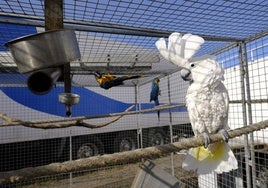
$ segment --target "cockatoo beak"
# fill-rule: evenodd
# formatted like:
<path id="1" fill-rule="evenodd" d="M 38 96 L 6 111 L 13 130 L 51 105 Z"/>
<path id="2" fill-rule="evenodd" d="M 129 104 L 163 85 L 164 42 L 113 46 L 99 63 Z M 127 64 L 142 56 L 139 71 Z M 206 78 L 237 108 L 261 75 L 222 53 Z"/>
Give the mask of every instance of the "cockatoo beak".
<path id="1" fill-rule="evenodd" d="M 191 71 L 188 69 L 181 69 L 180 73 L 182 78 L 184 81 L 188 81 L 192 82 L 193 80 L 192 81 Z"/>

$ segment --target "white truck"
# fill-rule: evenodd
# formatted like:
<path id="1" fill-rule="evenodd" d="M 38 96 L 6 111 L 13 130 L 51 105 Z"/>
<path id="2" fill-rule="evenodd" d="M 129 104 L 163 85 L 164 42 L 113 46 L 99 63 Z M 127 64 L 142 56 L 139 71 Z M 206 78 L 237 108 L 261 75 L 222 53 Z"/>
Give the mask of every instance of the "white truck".
<path id="1" fill-rule="evenodd" d="M 169 110 L 164 110 L 160 112 L 160 121 L 158 121 L 157 112 L 139 113 L 131 115 L 126 115 L 117 121 L 101 128 L 93 129 L 82 127 L 75 127 L 51 129 L 42 129 L 25 127 L 21 125 L 1 127 L 0 130 L 1 167 L 0 171 L 3 171 L 67 160 L 93 156 L 108 153 L 124 151 L 144 147 L 163 144 L 171 141 L 170 138 L 187 137 L 193 136 L 187 114 L 186 107 L 180 108 L 172 108 Z M 106 90 L 99 87 L 73 87 L 72 92 L 80 95 L 80 102 L 72 107 L 72 117 L 83 116 L 101 116 L 104 114 L 123 112 L 132 105 L 135 105 L 132 111 L 154 108 L 154 103 L 149 101 L 150 98 L 151 82 L 140 86 L 126 87 L 116 87 Z M 25 86 L 23 87 L 13 86 L 0 87 L 0 99 L 1 101 L 0 112 L 14 118 L 24 121 L 51 120 L 66 117 L 64 105 L 58 102 L 58 95 L 64 91 L 64 88 L 60 86 L 53 88 L 47 95 L 35 95 Z M 159 96 L 160 104 L 177 104 L 184 103 L 184 96 L 188 85 L 180 79 L 178 72 L 167 77 L 160 78 L 160 83 L 161 95 Z M 96 125 L 108 121 L 113 117 L 97 118 L 86 120 L 85 122 Z M 182 89 L 178 92 L 179 84 Z M 16 73 L 11 76 L 15 79 Z"/>

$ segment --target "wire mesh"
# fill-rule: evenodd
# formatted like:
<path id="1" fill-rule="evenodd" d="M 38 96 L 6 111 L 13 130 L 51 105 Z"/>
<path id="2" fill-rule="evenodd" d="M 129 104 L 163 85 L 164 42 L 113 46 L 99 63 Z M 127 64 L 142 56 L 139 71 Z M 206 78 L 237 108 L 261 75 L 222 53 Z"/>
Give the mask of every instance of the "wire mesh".
<path id="1" fill-rule="evenodd" d="M 161 80 L 159 85 L 161 92 L 159 96 L 160 105 L 171 105 L 184 104 L 186 92 L 189 85 L 180 78 L 180 73 L 177 67 L 163 59 L 157 52 L 154 42 L 160 37 L 166 37 L 173 31 L 197 34 L 205 38 L 206 42 L 196 55 L 216 54 L 217 60 L 225 69 L 225 84 L 228 90 L 230 99 L 229 119 L 228 124 L 232 130 L 249 124 L 267 120 L 267 58 L 268 52 L 267 23 L 267 10 L 268 2 L 264 0 L 252 1 L 164 1 L 135 1 L 117 0 L 99 1 L 69 0 L 64 2 L 64 28 L 74 29 L 78 40 L 81 58 L 71 63 L 71 70 L 73 91 L 79 93 L 81 100 L 79 104 L 72 107 L 73 117 L 82 116 L 95 116 L 122 112 L 131 105 L 135 105 L 133 111 L 155 108 L 154 103 L 149 99 L 153 79 L 157 77 Z M 193 135 L 186 107 L 161 110 L 159 120 L 156 111 L 123 116 L 117 121 L 99 129 L 90 129 L 79 126 L 61 129 L 38 129 L 19 126 L 1 127 L 0 148 L 0 172 L 5 172 L 84 158 L 109 154 L 177 142 L 194 136 Z M 47 96 L 34 96 L 26 87 L 29 74 L 20 74 L 9 51 L 4 44 L 12 39 L 30 34 L 44 32 L 44 1 L 0 1 L 0 8 L 0 97 L 1 101 L 0 112 L 16 119 L 24 121 L 36 121 L 65 117 L 64 105 L 58 103 L 58 94 L 65 90 L 59 82 Z M 268 161 L 267 150 L 268 136 L 267 129 L 229 140 L 239 164 L 239 169 L 228 173 L 218 174 L 213 173 L 206 176 L 199 176 L 195 173 L 186 171 L 181 168 L 181 163 L 187 151 L 183 150 L 154 160 L 155 164 L 180 180 L 187 187 L 267 187 Z M 134 164 L 130 161 L 126 164 L 82 170 L 69 173 L 57 173 L 43 176 L 13 184 L 2 184 L 6 187 L 89 187 L 131 187 L 142 161 Z M 106 90 L 99 87 L 92 73 L 96 71 L 109 72 L 117 76 L 132 74 L 142 75 L 142 78 L 125 81 L 124 85 Z M 86 123 L 97 125 L 111 120 L 111 117 L 87 119 Z"/>

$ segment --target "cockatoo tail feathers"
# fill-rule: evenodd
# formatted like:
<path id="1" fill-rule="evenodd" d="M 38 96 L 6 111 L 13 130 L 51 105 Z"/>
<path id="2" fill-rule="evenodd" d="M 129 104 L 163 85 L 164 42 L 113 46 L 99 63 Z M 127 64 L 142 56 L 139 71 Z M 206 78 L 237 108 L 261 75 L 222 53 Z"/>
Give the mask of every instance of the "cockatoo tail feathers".
<path id="1" fill-rule="evenodd" d="M 193 170 L 197 171 L 198 174 L 203 174 L 212 173 L 210 172 L 214 171 L 217 173 L 229 172 L 230 171 L 238 168 L 238 164 L 236 159 L 233 153 L 228 145 L 224 142 L 218 142 L 216 143 L 210 144 L 208 148 L 203 147 L 203 146 L 195 148 L 191 148 L 188 152 L 187 156 L 183 162 L 182 167 L 186 170 Z"/>

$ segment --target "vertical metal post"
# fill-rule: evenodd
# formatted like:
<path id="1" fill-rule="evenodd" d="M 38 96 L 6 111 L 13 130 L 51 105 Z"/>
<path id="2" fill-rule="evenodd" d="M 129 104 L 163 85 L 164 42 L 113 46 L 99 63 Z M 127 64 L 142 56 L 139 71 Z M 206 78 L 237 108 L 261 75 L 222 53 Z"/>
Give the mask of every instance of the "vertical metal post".
<path id="1" fill-rule="evenodd" d="M 239 52 L 240 70 L 241 88 L 242 105 L 243 119 L 243 125 L 246 126 L 247 126 L 247 119 L 246 104 L 245 89 L 245 85 L 244 81 L 245 77 L 245 71 L 243 59 L 243 46 L 241 41 L 239 44 Z M 244 135 L 244 142 L 245 158 L 246 172 L 247 188 L 251 188 L 251 176 L 249 162 L 250 164 L 250 156 L 248 140 L 248 135 Z"/>
<path id="2" fill-rule="evenodd" d="M 142 148 L 143 147 L 142 140 L 142 131 L 140 127 L 140 113 L 137 113 L 136 118 L 137 116 L 137 134 L 138 148 Z M 135 97 L 136 111 L 140 110 L 139 95 L 139 86 L 137 83 L 135 86 Z"/>
<path id="3" fill-rule="evenodd" d="M 246 87 L 247 105 L 248 112 L 247 110 L 248 116 L 248 123 L 251 124 L 253 123 L 252 116 L 251 96 L 250 88 L 250 84 L 248 68 L 248 64 L 247 53 L 246 45 L 243 41 L 241 44 L 243 49 L 243 58 L 245 75 Z M 251 164 L 252 182 L 253 188 L 256 188 L 256 165 L 255 160 L 254 143 L 254 138 L 253 133 L 250 133 L 250 148 L 251 160 Z"/>
<path id="4" fill-rule="evenodd" d="M 169 115 L 170 121 L 169 119 L 169 124 L 171 127 L 170 135 L 171 137 L 171 143 L 173 143 L 173 136 L 172 121 L 172 113 L 170 108 L 169 110 Z M 170 78 L 171 77 L 167 76 L 168 86 L 168 97 L 169 103 L 171 106 L 171 98 L 170 83 Z"/>
<path id="5" fill-rule="evenodd" d="M 64 89 L 65 93 L 71 93 L 71 83 L 70 68 L 70 63 L 65 64 L 63 66 L 63 68 L 64 72 L 63 70 L 64 85 Z"/>
<path id="6" fill-rule="evenodd" d="M 70 130 L 69 137 L 69 160 L 72 161 L 72 130 Z M 70 172 L 70 177 L 69 175 L 70 178 L 69 183 L 69 187 L 71 188 L 72 186 L 72 172 Z"/>
<path id="7" fill-rule="evenodd" d="M 63 19 L 63 0 L 45 0 L 45 30 L 49 30 L 62 29 L 64 28 Z M 71 86 L 70 67 L 70 63 L 67 63 L 62 66 L 63 67 L 63 71 L 64 89 L 65 93 L 71 93 Z M 66 112 L 69 113 L 71 112 Z"/>
<path id="8" fill-rule="evenodd" d="M 51 30 L 62 29 L 64 28 L 63 19 L 63 0 L 45 0 L 44 4 L 45 6 L 45 11 L 44 9 L 45 15 L 45 29 L 46 31 Z M 63 65 L 63 70 L 64 88 L 66 93 L 71 93 L 71 88 L 70 69 L 70 63 L 67 63 Z M 70 131 L 70 160 L 72 160 L 72 136 Z M 72 185 L 72 173 L 70 173 L 70 188 Z"/>
<path id="9" fill-rule="evenodd" d="M 169 115 L 170 121 L 169 121 L 170 137 L 171 143 L 173 143 L 173 135 L 172 120 L 172 116 L 171 109 L 169 109 Z M 171 106 L 171 98 L 170 83 L 170 79 L 168 74 L 167 79 L 168 93 L 168 97 L 169 103 Z M 173 177 L 175 175 L 174 170 L 174 154 L 172 151 L 171 156 L 171 167 Z"/>
<path id="10" fill-rule="evenodd" d="M 45 0 L 45 28 L 46 32 L 48 30 L 62 29 L 63 27 L 63 0 Z"/>

